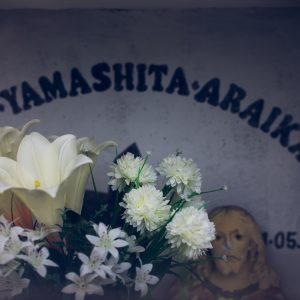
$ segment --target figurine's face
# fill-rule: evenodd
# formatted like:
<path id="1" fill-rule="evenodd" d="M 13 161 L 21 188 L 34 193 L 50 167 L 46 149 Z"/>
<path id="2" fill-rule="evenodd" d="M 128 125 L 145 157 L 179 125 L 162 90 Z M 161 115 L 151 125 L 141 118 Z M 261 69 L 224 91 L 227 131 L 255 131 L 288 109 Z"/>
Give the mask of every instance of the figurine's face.
<path id="1" fill-rule="evenodd" d="M 217 269 L 221 274 L 226 276 L 229 275 L 238 274 L 246 264 L 247 262 L 248 253 L 250 249 L 250 243 L 249 234 L 247 231 L 247 227 L 245 223 L 245 219 L 240 212 L 236 211 L 232 211 L 230 212 L 223 212 L 214 217 L 214 221 L 216 229 L 216 239 L 212 242 L 213 247 L 212 252 L 214 257 L 219 257 L 226 256 L 228 259 L 224 260 L 216 258 L 214 262 Z"/>

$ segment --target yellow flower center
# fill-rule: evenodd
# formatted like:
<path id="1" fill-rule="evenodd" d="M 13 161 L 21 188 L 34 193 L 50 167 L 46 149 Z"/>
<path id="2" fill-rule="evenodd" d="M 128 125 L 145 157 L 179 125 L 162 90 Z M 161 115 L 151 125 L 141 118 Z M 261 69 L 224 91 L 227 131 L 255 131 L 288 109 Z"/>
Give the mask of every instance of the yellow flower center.
<path id="1" fill-rule="evenodd" d="M 41 185 L 40 181 L 37 179 L 35 180 L 34 181 L 34 185 L 35 189 L 38 189 Z"/>

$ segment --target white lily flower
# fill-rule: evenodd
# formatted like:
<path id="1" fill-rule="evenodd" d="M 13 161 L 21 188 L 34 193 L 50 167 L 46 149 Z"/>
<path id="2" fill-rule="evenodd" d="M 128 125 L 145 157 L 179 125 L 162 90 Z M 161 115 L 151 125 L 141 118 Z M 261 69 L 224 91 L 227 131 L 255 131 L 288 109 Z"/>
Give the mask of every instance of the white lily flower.
<path id="1" fill-rule="evenodd" d="M 108 230 L 106 225 L 103 223 L 99 223 L 99 225 L 94 224 L 93 227 L 98 236 L 86 235 L 86 238 L 101 251 L 103 252 L 105 256 L 109 253 L 118 260 L 119 254 L 117 248 L 124 247 L 128 245 L 128 241 L 127 243 L 123 238 L 125 237 L 125 233 L 119 228 Z"/>
<path id="2" fill-rule="evenodd" d="M 89 257 L 82 253 L 77 254 L 82 263 L 80 270 L 80 275 L 83 276 L 94 272 L 95 273 L 102 278 L 106 278 L 106 275 L 109 275 L 110 277 L 114 277 L 114 273 L 111 270 L 111 266 L 104 264 L 106 257 L 105 253 L 103 251 L 99 251 L 98 247 L 94 247 L 91 253 L 90 257 Z"/>
<path id="3" fill-rule="evenodd" d="M 0 277 L 5 277 L 9 276 L 12 272 L 16 270 L 20 267 L 21 263 L 15 260 L 12 260 L 7 263 L 0 266 Z M 1 300 L 1 296 L 0 298 Z"/>
<path id="4" fill-rule="evenodd" d="M 12 159 L 15 159 L 17 154 L 18 148 L 21 141 L 25 135 L 28 129 L 33 125 L 40 122 L 39 120 L 35 119 L 28 122 L 20 129 L 15 128 L 13 127 L 7 126 L 0 128 L 0 156 L 8 157 Z"/>
<path id="5" fill-rule="evenodd" d="M 38 221 L 47 225 L 53 225 L 61 222 L 60 212 L 65 206 L 65 200 L 69 191 L 74 188 L 68 180 L 74 171 L 79 168 L 93 162 L 89 157 L 77 153 L 76 137 L 72 135 L 65 135 L 58 138 L 51 143 L 44 137 L 37 133 L 32 133 L 24 137 L 20 144 L 17 155 L 17 161 L 8 158 L 0 157 L 0 193 L 10 190 L 18 196 L 33 213 Z"/>
<path id="6" fill-rule="evenodd" d="M 15 259 L 15 255 L 14 254 L 10 252 L 5 249 L 6 244 L 5 242 L 1 242 L 0 245 L 0 266 L 8 264 L 10 262 Z"/>
<path id="7" fill-rule="evenodd" d="M 0 217 L 0 243 L 5 242 L 10 238 L 12 234 L 18 235 L 22 233 L 24 230 L 24 229 L 18 226 L 12 226 L 11 227 L 12 223 L 7 221 L 5 217 L 2 214 Z"/>
<path id="8" fill-rule="evenodd" d="M 38 120 L 32 120 L 27 123 L 20 129 L 8 126 L 0 128 L 0 157 L 6 157 L 15 160 L 16 158 L 18 149 L 21 141 L 30 127 L 35 124 L 40 122 Z M 13 217 L 11 215 L 12 211 L 14 216 L 24 215 L 24 211 L 23 206 L 19 199 L 18 200 L 15 196 L 12 202 L 13 194 L 9 191 L 6 192 L 0 195 L 0 214 L 4 214 L 8 218 L 11 220 Z"/>
<path id="9" fill-rule="evenodd" d="M 49 235 L 53 233 L 60 232 L 61 230 L 59 227 L 55 226 L 50 227 L 46 227 L 42 225 L 38 228 L 34 230 L 26 230 L 21 234 L 26 237 L 27 237 L 28 241 L 33 242 L 40 241 L 44 239 Z"/>
<path id="10" fill-rule="evenodd" d="M 59 267 L 58 266 L 58 265 L 52 261 L 48 259 L 49 255 L 49 252 L 47 248 L 43 247 L 42 249 L 38 250 L 34 248 L 30 249 L 28 255 L 19 255 L 18 257 L 26 261 L 33 266 L 36 271 L 40 276 L 45 277 L 47 273 L 47 270 L 45 266 Z"/>
<path id="11" fill-rule="evenodd" d="M 19 254 L 24 248 L 32 246 L 32 243 L 28 241 L 21 241 L 18 235 L 14 233 L 12 233 L 10 238 L 6 244 L 5 247 L 6 251 L 16 257 L 18 257 Z"/>
<path id="12" fill-rule="evenodd" d="M 70 272 L 65 275 L 66 278 L 73 282 L 62 289 L 62 292 L 68 294 L 74 294 L 75 292 L 75 300 L 82 300 L 84 299 L 86 294 L 93 294 L 100 295 L 100 296 L 104 294 L 103 287 L 102 289 L 101 285 L 96 285 L 92 283 L 96 276 L 97 275 L 91 275 L 79 276 L 75 273 L 74 272 Z"/>
<path id="13" fill-rule="evenodd" d="M 127 262 L 122 262 L 118 264 L 118 262 L 112 255 L 109 260 L 108 259 L 107 264 L 111 266 L 113 273 L 114 271 L 115 277 L 114 276 L 115 280 L 117 278 L 121 280 L 123 284 L 130 281 L 129 277 L 128 276 L 128 271 L 131 267 L 131 263 Z"/>
<path id="14" fill-rule="evenodd" d="M 141 267 L 136 267 L 135 287 L 135 291 L 141 291 L 141 297 L 145 296 L 148 292 L 148 284 L 153 285 L 157 284 L 159 280 L 159 279 L 157 276 L 149 275 L 153 267 L 153 265 L 151 264 L 146 264 L 142 265 L 141 263 Z"/>
<path id="15" fill-rule="evenodd" d="M 136 241 L 136 237 L 135 235 L 131 235 L 131 236 L 126 235 L 126 237 L 125 238 L 128 243 L 128 247 L 127 251 L 130 253 L 140 253 L 145 251 L 145 248 L 141 246 L 137 245 Z"/>
<path id="16" fill-rule="evenodd" d="M 4 277 L 0 276 L 0 298 L 3 299 L 10 299 L 17 295 L 21 294 L 23 290 L 23 289 L 27 288 L 30 282 L 30 280 L 26 278 L 22 278 L 23 272 L 24 274 L 24 270 L 22 267 L 19 272 L 15 271 L 6 277 Z M 4 294 L 1 293 L 4 292 Z"/>

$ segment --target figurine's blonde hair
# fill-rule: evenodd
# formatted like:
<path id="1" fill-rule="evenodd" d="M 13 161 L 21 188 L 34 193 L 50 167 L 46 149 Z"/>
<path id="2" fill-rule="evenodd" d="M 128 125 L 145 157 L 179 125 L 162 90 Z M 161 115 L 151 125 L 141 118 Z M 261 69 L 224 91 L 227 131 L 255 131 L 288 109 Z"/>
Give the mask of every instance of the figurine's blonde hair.
<path id="1" fill-rule="evenodd" d="M 278 279 L 276 274 L 268 264 L 266 256 L 265 245 L 263 240 L 262 235 L 257 224 L 255 220 L 247 211 L 240 207 L 236 206 L 221 206 L 223 207 L 218 207 L 212 210 L 209 215 L 211 221 L 213 222 L 216 218 L 221 217 L 221 214 L 227 214 L 233 212 L 239 213 L 241 221 L 244 225 L 250 240 L 250 249 L 248 253 L 248 258 L 250 262 L 251 268 L 251 273 L 250 275 L 251 281 L 259 283 L 261 289 L 266 289 L 272 286 L 277 288 L 279 284 Z M 212 258 L 206 263 L 199 267 L 203 277 L 208 277 L 214 267 L 214 259 Z"/>

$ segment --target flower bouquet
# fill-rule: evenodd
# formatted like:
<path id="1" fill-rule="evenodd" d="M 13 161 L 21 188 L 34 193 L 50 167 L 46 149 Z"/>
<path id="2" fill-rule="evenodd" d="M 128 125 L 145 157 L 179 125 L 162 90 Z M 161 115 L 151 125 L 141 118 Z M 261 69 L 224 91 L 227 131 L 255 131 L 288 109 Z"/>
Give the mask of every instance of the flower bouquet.
<path id="1" fill-rule="evenodd" d="M 58 137 L 47 138 L 36 132 L 27 134 L 28 128 L 39 121 L 33 120 L 20 129 L 4 126 L 0 131 L 0 299 L 33 297 L 37 294 L 46 296 L 50 288 L 52 295 L 56 290 L 58 295 L 63 295 L 63 299 L 72 299 L 81 300 L 91 294 L 106 300 L 109 295 L 117 294 L 116 299 L 132 299 L 136 297 L 152 296 L 149 287 L 155 285 L 168 273 L 177 275 L 174 269 L 180 264 L 190 270 L 192 263 L 197 262 L 210 246 L 215 234 L 214 224 L 210 222 L 200 197 L 201 193 L 201 174 L 194 162 L 177 154 L 173 154 L 162 160 L 155 170 L 148 162 L 149 152 L 143 158 L 128 152 L 117 159 L 108 174 L 111 191 L 110 199 L 99 199 L 92 170 L 98 157 L 105 148 L 117 146 L 114 142 L 108 141 L 99 145 L 94 140 L 87 138 L 78 139 L 73 135 L 69 134 Z M 81 215 L 84 195 L 88 178 L 91 177 L 95 191 L 96 203 L 93 213 L 88 216 Z M 158 177 L 162 178 L 161 189 L 156 188 Z"/>

